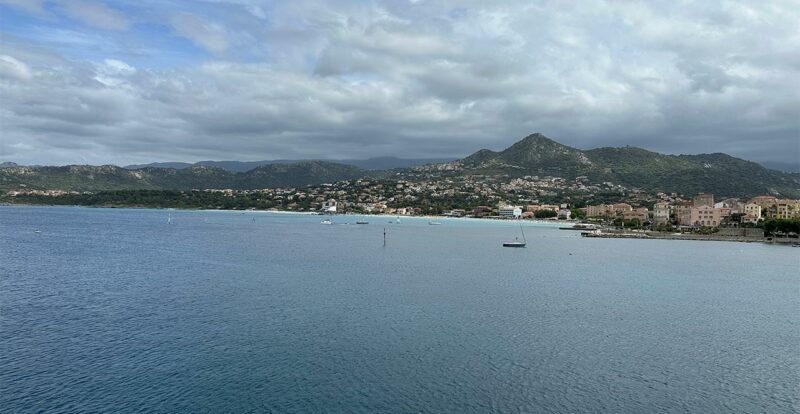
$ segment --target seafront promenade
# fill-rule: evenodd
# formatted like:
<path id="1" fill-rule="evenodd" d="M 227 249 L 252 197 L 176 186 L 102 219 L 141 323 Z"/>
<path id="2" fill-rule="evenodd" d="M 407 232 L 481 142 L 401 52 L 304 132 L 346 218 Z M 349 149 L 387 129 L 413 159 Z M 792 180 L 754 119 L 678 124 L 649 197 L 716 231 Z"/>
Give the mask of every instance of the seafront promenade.
<path id="1" fill-rule="evenodd" d="M 597 230 L 593 231 L 582 232 L 581 236 L 589 238 L 646 239 L 677 240 L 718 241 L 756 243 L 779 244 L 800 245 L 800 239 L 786 237 L 782 238 L 762 237 L 730 236 L 725 236 L 713 234 L 666 233 L 658 232 L 633 231 L 629 232 L 610 230 Z"/>

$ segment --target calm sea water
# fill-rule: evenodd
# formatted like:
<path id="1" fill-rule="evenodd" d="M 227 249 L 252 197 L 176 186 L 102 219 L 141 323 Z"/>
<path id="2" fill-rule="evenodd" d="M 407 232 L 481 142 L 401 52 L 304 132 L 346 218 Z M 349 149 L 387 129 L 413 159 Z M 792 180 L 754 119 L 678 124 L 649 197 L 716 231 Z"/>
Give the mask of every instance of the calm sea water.
<path id="1" fill-rule="evenodd" d="M 370 225 L 320 225 L 320 217 L 261 213 L 13 207 L 1 207 L 0 222 L 0 412 L 411 412 L 798 412 L 800 404 L 800 249 L 740 243 L 582 239 L 579 234 L 544 226 L 526 226 L 528 249 L 503 249 L 499 243 L 519 235 L 514 224 L 454 219 L 432 227 L 423 219 L 402 219 L 402 224 L 389 224 L 386 217 L 369 217 Z M 336 223 L 355 222 L 356 218 L 339 216 Z"/>

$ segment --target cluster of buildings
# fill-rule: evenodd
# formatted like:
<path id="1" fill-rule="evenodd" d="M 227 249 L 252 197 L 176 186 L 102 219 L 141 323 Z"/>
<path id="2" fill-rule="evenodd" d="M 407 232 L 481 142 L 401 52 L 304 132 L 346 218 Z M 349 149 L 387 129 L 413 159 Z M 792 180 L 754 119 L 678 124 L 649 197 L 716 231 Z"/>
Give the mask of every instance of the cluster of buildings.
<path id="1" fill-rule="evenodd" d="M 679 226 L 694 227 L 718 227 L 724 224 L 757 224 L 760 220 L 769 218 L 780 219 L 800 218 L 800 200 L 784 199 L 779 199 L 773 196 L 760 196 L 745 200 L 730 198 L 715 202 L 713 194 L 700 193 L 691 200 L 674 199 L 669 201 L 661 201 L 655 204 L 651 213 L 647 208 L 635 208 L 625 203 L 590 206 L 583 209 L 588 217 L 611 218 L 620 218 L 627 220 L 637 219 L 641 223 L 651 222 L 656 225 L 674 224 Z"/>
<path id="2" fill-rule="evenodd" d="M 610 182 L 592 183 L 585 177 L 577 177 L 573 180 L 547 176 L 528 176 L 513 178 L 503 175 L 441 176 L 439 167 L 424 166 L 407 177 L 401 172 L 391 179 L 361 179 L 309 186 L 249 190 L 219 189 L 193 190 L 220 195 L 226 200 L 247 198 L 247 208 L 311 211 L 333 214 L 351 212 L 408 215 L 441 214 L 454 217 L 543 218 L 572 219 L 574 210 L 569 207 L 604 201 L 613 203 L 590 205 L 581 209 L 586 217 L 613 220 L 635 221 L 642 225 L 673 225 L 689 227 L 717 227 L 732 224 L 755 224 L 764 219 L 783 219 L 800 218 L 800 200 L 780 199 L 773 196 L 760 196 L 745 200 L 734 198 L 716 200 L 712 194 L 702 193 L 688 200 L 677 194 L 649 193 L 627 188 Z M 7 196 L 33 195 L 54 197 L 80 194 L 73 191 L 49 190 L 8 191 Z M 242 208 L 235 203 L 230 208 Z M 642 206 L 653 206 L 651 210 Z"/>
<path id="3" fill-rule="evenodd" d="M 541 210 L 551 210 L 563 218 L 569 218 L 571 213 L 566 204 L 545 204 L 557 200 L 562 200 L 573 204 L 592 197 L 598 193 L 634 194 L 634 191 L 612 183 L 591 184 L 586 177 L 578 177 L 574 180 L 545 176 L 528 176 L 513 178 L 503 175 L 438 176 L 434 174 L 404 177 L 402 172 L 392 179 L 362 179 L 341 181 L 333 183 L 292 188 L 271 188 L 252 190 L 219 189 L 202 191 L 212 192 L 231 197 L 255 197 L 262 202 L 258 208 L 272 208 L 286 210 L 332 213 L 359 212 L 403 215 L 442 214 L 455 217 L 465 216 L 482 217 L 493 216 L 530 218 Z"/>
<path id="4" fill-rule="evenodd" d="M 28 195 L 35 196 L 40 196 L 55 197 L 69 195 L 78 195 L 82 193 L 75 191 L 51 190 L 25 190 L 21 191 L 17 190 L 13 190 L 6 193 L 8 196 L 12 197 Z M 85 191 L 83 194 L 87 194 Z"/>

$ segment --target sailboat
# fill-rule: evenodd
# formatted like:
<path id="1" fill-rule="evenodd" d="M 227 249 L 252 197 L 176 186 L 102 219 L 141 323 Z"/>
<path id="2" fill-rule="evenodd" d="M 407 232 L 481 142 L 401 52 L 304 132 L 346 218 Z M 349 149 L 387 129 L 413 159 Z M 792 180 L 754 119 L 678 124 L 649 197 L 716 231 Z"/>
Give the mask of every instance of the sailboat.
<path id="1" fill-rule="evenodd" d="M 522 248 L 526 247 L 526 241 L 523 229 L 522 230 L 521 221 L 520 224 L 520 229 L 523 239 L 523 241 L 519 241 L 516 237 L 514 242 L 505 242 L 501 245 L 504 247 Z"/>

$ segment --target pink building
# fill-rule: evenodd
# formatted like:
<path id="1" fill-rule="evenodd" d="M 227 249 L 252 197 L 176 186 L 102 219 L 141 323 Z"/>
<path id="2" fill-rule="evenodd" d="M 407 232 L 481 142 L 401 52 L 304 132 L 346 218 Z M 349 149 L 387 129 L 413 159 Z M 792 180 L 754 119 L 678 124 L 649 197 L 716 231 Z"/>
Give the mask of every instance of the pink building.
<path id="1" fill-rule="evenodd" d="M 717 209 L 704 205 L 702 206 L 691 208 L 689 216 L 689 222 L 684 224 L 701 227 L 715 227 L 719 226 L 721 218 L 721 209 Z"/>

